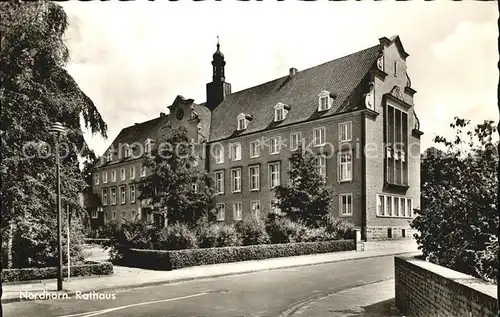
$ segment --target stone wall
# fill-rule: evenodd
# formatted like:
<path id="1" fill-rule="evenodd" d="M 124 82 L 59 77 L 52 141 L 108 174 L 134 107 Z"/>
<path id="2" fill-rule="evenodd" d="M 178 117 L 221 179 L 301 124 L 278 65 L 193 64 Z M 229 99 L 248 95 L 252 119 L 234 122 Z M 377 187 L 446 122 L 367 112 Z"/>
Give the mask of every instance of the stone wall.
<path id="1" fill-rule="evenodd" d="M 498 317 L 497 286 L 471 276 L 422 260 L 414 258 L 395 257 L 395 292 L 396 306 L 403 315 L 414 317 L 453 316 L 476 317 Z"/>

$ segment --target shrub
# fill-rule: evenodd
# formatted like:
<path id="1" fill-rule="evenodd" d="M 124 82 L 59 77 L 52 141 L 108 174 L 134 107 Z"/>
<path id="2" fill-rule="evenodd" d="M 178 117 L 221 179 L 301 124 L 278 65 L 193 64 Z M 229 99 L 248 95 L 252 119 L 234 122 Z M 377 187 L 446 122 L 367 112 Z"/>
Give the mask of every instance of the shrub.
<path id="1" fill-rule="evenodd" d="M 186 249 L 197 248 L 198 246 L 197 238 L 194 232 L 189 229 L 186 225 L 182 224 L 176 223 L 160 230 L 156 233 L 155 238 L 153 245 L 154 249 L 165 250 L 177 250 Z"/>
<path id="2" fill-rule="evenodd" d="M 314 242 L 327 241 L 334 240 L 331 234 L 327 231 L 325 227 L 319 227 L 315 228 L 303 228 L 300 232 L 298 237 L 297 238 L 298 242 Z"/>
<path id="3" fill-rule="evenodd" d="M 259 218 L 253 215 L 246 217 L 241 221 L 236 224 L 236 230 L 239 234 L 241 238 L 242 245 L 249 245 L 266 244 L 270 243 L 270 239 L 269 235 L 266 230 L 265 223 Z"/>
<path id="4" fill-rule="evenodd" d="M 109 237 L 109 240 L 104 242 L 105 246 L 110 249 L 110 258 L 113 260 L 120 260 L 123 249 L 132 248 L 151 248 L 153 240 L 152 240 L 155 230 L 154 226 L 143 221 L 138 221 L 133 221 L 121 223 L 113 222 L 107 224 L 104 230 Z"/>
<path id="5" fill-rule="evenodd" d="M 219 225 L 215 224 L 211 224 L 207 223 L 203 223 L 198 225 L 196 233 L 198 237 L 198 241 L 199 247 L 203 248 L 207 248 L 216 247 L 218 242 L 220 227 Z"/>
<path id="6" fill-rule="evenodd" d="M 203 248 L 221 247 L 234 246 L 241 246 L 241 239 L 238 233 L 233 225 L 221 224 L 214 224 L 216 223 L 208 224 L 208 223 L 204 225 L 197 228 L 197 231 L 199 246 Z"/>
<path id="7" fill-rule="evenodd" d="M 343 219 L 329 215 L 326 222 L 326 232 L 330 235 L 332 239 L 354 239 L 354 224 L 351 223 Z"/>
<path id="8" fill-rule="evenodd" d="M 172 251 L 150 250 L 140 250 L 134 249 L 128 250 L 125 258 L 128 265 L 151 269 L 155 269 L 168 270 L 194 266 L 243 261 L 254 260 L 259 260 L 279 257 L 283 257 L 354 250 L 355 245 L 353 240 L 342 240 L 340 241 L 333 241 L 306 243 L 299 243 L 264 245 L 255 245 L 235 247 L 211 248 Z"/>
<path id="9" fill-rule="evenodd" d="M 234 225 L 230 225 L 224 224 L 223 225 L 219 225 L 219 230 L 217 242 L 217 247 L 241 246 L 241 239 L 237 231 L 236 230 Z"/>
<path id="10" fill-rule="evenodd" d="M 306 226 L 299 222 L 295 222 L 286 217 L 286 216 L 269 213 L 265 226 L 268 234 L 270 238 L 271 243 L 275 244 L 278 243 L 289 243 L 298 242 L 302 239 L 300 237 L 302 232 L 306 231 Z"/>

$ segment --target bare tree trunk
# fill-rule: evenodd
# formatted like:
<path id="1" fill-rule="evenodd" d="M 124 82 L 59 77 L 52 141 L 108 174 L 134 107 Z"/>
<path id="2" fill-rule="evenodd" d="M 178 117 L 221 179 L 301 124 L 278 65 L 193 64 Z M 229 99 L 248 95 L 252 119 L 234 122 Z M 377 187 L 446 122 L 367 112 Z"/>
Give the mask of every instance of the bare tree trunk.
<path id="1" fill-rule="evenodd" d="M 6 268 L 12 268 L 13 264 L 13 241 L 15 226 L 13 219 L 12 218 L 9 222 L 9 234 L 7 248 L 7 263 Z"/>

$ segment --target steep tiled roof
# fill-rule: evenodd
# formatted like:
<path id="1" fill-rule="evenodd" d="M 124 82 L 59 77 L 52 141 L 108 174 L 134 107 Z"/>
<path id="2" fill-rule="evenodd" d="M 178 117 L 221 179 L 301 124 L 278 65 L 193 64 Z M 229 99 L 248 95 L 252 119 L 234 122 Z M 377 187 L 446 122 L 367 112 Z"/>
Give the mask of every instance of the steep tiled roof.
<path id="1" fill-rule="evenodd" d="M 293 77 L 285 76 L 263 84 L 228 95 L 222 103 L 213 110 L 210 131 L 210 142 L 217 141 L 233 136 L 243 135 L 275 127 L 301 122 L 315 118 L 355 110 L 363 103 L 350 101 L 353 94 L 360 95 L 359 86 L 379 56 L 381 46 L 377 45 L 361 51 L 296 73 Z M 324 90 L 328 91 L 335 96 L 331 109 L 323 113 L 317 113 L 318 101 L 318 95 Z M 291 109 L 283 122 L 273 123 L 274 113 L 273 108 L 279 102 L 289 105 Z M 236 131 L 237 125 L 237 116 L 242 112 L 253 116 L 253 120 L 249 123 L 247 129 L 243 131 Z"/>
<path id="2" fill-rule="evenodd" d="M 116 155 L 120 145 L 138 143 L 144 144 L 147 139 L 157 140 L 164 132 L 169 122 L 169 115 L 161 115 L 160 117 L 141 123 L 136 123 L 135 125 L 123 128 L 106 152 L 107 153 L 110 149 L 114 149 L 113 161 L 107 163 L 99 158 L 94 166 L 96 168 L 120 162 L 124 162 L 133 158 L 124 158 L 123 155 Z"/>

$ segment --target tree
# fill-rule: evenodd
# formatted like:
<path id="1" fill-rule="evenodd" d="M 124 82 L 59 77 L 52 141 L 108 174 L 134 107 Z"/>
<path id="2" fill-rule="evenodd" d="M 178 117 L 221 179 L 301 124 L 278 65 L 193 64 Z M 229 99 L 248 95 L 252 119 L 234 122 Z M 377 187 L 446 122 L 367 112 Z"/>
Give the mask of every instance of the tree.
<path id="1" fill-rule="evenodd" d="M 497 197 L 498 183 L 497 175 L 498 149 L 499 143 L 492 138 L 497 130 L 492 121 L 486 121 L 471 130 L 469 121 L 455 117 L 455 122 L 450 125 L 456 132 L 454 139 L 450 140 L 440 136 L 435 138 L 434 143 L 444 145 L 444 151 L 433 148 L 427 149 L 421 157 L 421 210 L 416 210 L 417 215 L 411 226 L 420 232 L 415 236 L 425 257 L 432 262 L 469 274 L 488 279 L 494 279 L 497 273 L 498 259 L 490 253 L 498 250 L 498 240 L 496 236 L 498 229 Z M 496 265 L 492 266 L 496 258 Z"/>
<path id="2" fill-rule="evenodd" d="M 17 225 L 26 219 L 36 222 L 36 227 L 51 234 L 48 238 L 56 240 L 55 187 L 54 139 L 47 133 L 50 126 L 58 120 L 67 128 L 67 134 L 62 140 L 61 176 L 62 202 L 63 206 L 70 205 L 75 212 L 82 212 L 77 194 L 86 186 L 79 168 L 79 159 L 92 160 L 96 157 L 87 146 L 83 136 L 80 119 L 83 118 L 84 126 L 92 131 L 106 137 L 106 125 L 91 99 L 83 93 L 75 81 L 65 69 L 69 55 L 68 50 L 63 41 L 63 36 L 68 25 L 67 17 L 61 6 L 49 1 L 9 1 L 0 3 L 1 24 L 0 79 L 1 126 L 0 130 L 2 159 L 1 166 L 2 189 L 1 194 L 2 237 L 9 237 L 5 246 L 9 249 L 6 255 L 8 266 L 12 266 L 12 254 L 16 245 L 14 239 Z M 19 251 L 29 257 L 38 255 L 29 253 L 27 249 Z"/>
<path id="3" fill-rule="evenodd" d="M 205 216 L 213 219 L 212 203 L 214 191 L 211 185 L 211 179 L 206 172 L 194 169 L 192 167 L 196 154 L 196 145 L 192 144 L 188 138 L 187 131 L 183 126 L 176 129 L 169 129 L 167 133 L 159 139 L 158 143 L 144 164 L 151 173 L 146 177 L 140 180 L 138 184 L 138 189 L 140 193 L 139 199 L 151 199 L 154 206 L 165 215 L 169 223 L 181 223 L 194 226 L 198 220 Z"/>
<path id="4" fill-rule="evenodd" d="M 278 201 L 277 207 L 279 207 L 283 213 L 293 221 L 304 221 L 306 224 L 315 226 L 319 223 L 325 220 L 330 210 L 331 203 L 333 200 L 333 192 L 327 188 L 326 179 L 318 173 L 317 157 L 303 150 L 299 147 L 297 151 L 293 153 L 290 159 L 290 164 L 293 168 L 288 172 L 290 179 L 289 183 L 280 185 L 275 188 L 276 197 Z"/>

